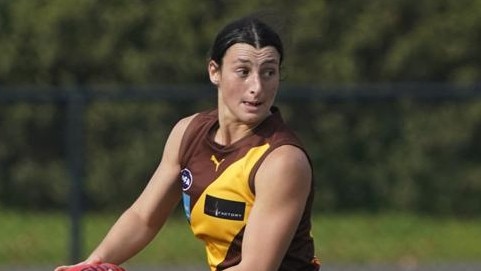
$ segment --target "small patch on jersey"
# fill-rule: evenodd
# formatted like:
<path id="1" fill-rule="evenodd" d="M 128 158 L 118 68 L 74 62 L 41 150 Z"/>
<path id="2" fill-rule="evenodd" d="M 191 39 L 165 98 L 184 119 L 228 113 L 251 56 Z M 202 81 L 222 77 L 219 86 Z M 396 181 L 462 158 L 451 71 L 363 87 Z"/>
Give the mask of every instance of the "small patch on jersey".
<path id="1" fill-rule="evenodd" d="M 233 220 L 243 221 L 244 219 L 246 204 L 245 202 L 241 202 L 223 199 L 208 195 L 206 195 L 205 203 L 204 208 L 204 213 L 211 216 L 224 219 Z"/>
<path id="2" fill-rule="evenodd" d="M 190 196 L 184 192 L 183 195 L 183 203 L 184 211 L 188 221 L 189 221 L 190 224 L 191 214 L 190 205 L 191 199 L 190 201 Z"/>
<path id="3" fill-rule="evenodd" d="M 181 170 L 181 174 L 182 186 L 183 191 L 187 191 L 191 186 L 193 182 L 193 178 L 192 174 L 189 169 L 185 168 Z"/>

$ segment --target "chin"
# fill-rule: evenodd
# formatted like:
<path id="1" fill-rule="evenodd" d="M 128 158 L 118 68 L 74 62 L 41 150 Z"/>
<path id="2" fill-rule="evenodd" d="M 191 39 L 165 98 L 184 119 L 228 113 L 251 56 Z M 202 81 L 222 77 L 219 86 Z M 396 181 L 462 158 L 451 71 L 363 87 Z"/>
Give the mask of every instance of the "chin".
<path id="1" fill-rule="evenodd" d="M 262 113 L 245 113 L 240 116 L 241 121 L 247 124 L 257 124 L 261 122 L 270 115 L 264 112 Z"/>

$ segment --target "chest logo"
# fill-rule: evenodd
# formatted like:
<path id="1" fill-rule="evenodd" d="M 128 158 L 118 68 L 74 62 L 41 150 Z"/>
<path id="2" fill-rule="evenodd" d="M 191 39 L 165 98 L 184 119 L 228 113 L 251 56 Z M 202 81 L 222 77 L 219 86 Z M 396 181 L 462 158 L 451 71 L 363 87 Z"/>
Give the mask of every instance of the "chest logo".
<path id="1" fill-rule="evenodd" d="M 224 199 L 215 197 L 207 194 L 205 199 L 204 214 L 214 217 L 230 220 L 242 221 L 244 220 L 246 204 L 245 202 L 241 202 Z"/>
<path id="2" fill-rule="evenodd" d="M 221 159 L 219 162 L 217 159 L 215 156 L 216 155 L 212 155 L 210 159 L 214 164 L 215 166 L 215 171 L 217 172 L 219 167 L 221 163 L 225 161 L 225 159 Z"/>

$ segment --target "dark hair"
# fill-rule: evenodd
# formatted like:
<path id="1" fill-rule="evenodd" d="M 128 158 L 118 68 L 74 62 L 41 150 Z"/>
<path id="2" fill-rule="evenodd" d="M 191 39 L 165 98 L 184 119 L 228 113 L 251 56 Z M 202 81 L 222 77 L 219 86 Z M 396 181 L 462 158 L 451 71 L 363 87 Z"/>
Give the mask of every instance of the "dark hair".
<path id="1" fill-rule="evenodd" d="M 245 43 L 259 49 L 268 46 L 272 46 L 277 49 L 280 56 L 280 63 L 282 63 L 284 51 L 282 42 L 280 37 L 274 30 L 261 20 L 255 17 L 249 16 L 250 17 L 245 17 L 232 22 L 225 26 L 217 35 L 210 51 L 210 59 L 222 66 L 222 59 L 229 47 L 237 43 Z"/>

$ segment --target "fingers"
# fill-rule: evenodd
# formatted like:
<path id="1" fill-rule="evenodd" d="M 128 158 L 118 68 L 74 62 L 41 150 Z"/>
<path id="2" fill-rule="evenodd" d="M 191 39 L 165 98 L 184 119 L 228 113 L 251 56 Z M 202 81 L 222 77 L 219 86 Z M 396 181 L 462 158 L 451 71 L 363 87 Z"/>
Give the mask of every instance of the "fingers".
<path id="1" fill-rule="evenodd" d="M 88 261 L 84 261 L 76 264 L 70 265 L 65 265 L 59 266 L 54 269 L 54 271 L 68 271 L 68 270 L 73 268 L 76 267 L 83 265 L 85 265 L 87 262 Z"/>
<path id="2" fill-rule="evenodd" d="M 58 267 L 53 270 L 55 271 L 125 271 L 125 269 L 115 264 L 109 263 L 103 263 L 99 261 L 94 257 L 87 259 L 87 260 L 74 265 L 66 265 L 58 266 Z"/>
<path id="3" fill-rule="evenodd" d="M 64 271 L 70 267 L 68 266 L 60 266 L 58 267 L 57 267 L 53 270 L 56 271 Z"/>
<path id="4" fill-rule="evenodd" d="M 76 264 L 77 265 L 72 265 L 60 266 L 54 269 L 54 271 L 125 271 L 125 269 L 117 265 L 108 263 L 103 263 L 86 261 Z"/>

